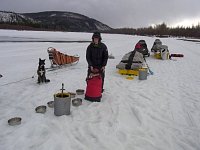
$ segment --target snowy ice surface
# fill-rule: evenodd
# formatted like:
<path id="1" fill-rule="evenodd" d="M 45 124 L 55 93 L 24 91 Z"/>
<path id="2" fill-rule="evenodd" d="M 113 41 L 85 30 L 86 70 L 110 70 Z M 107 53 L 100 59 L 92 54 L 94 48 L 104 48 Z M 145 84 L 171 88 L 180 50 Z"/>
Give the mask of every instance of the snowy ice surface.
<path id="1" fill-rule="evenodd" d="M 141 39 L 145 39 L 150 50 L 156 37 L 147 37 L 126 35 L 106 34 L 102 34 L 103 42 L 107 45 L 109 52 L 113 54 L 115 58 L 109 60 L 106 68 L 105 91 L 102 98 L 102 102 L 98 103 L 92 103 L 84 100 L 84 95 L 76 96 L 83 99 L 83 104 L 78 107 L 71 106 L 71 115 L 56 117 L 53 108 L 47 108 L 47 112 L 44 114 L 35 113 L 35 108 L 40 105 L 46 105 L 48 101 L 53 101 L 53 94 L 57 93 L 61 87 L 61 84 L 64 83 L 66 91 L 74 92 L 78 89 L 86 89 L 86 81 L 87 63 L 85 57 L 87 47 L 89 43 L 82 43 L 28 42 L 1 42 L 6 38 L 12 40 L 15 38 L 22 40 L 31 39 L 44 40 L 85 40 L 83 41 L 91 40 L 92 33 L 49 32 L 4 30 L 0 30 L 0 72 L 3 76 L 0 80 L 0 150 L 199 150 L 200 148 L 200 50 L 200 44 L 193 42 L 177 40 L 174 38 L 161 38 L 162 43 L 168 46 L 171 53 L 180 53 L 184 54 L 184 58 L 174 58 L 174 60 L 160 60 L 156 59 L 152 56 L 146 58 L 148 65 L 155 75 L 149 75 L 147 80 L 138 80 L 138 77 L 134 77 L 134 80 L 127 80 L 125 76 L 117 74 L 116 66 L 120 61 L 123 55 L 133 49 L 136 43 Z M 54 47 L 64 53 L 71 55 L 79 54 L 80 60 L 78 64 L 54 71 L 47 72 L 47 78 L 51 80 L 51 83 L 38 85 L 36 72 L 39 58 L 46 59 L 46 68 L 50 67 L 47 51 L 47 47 Z M 13 117 L 21 117 L 22 121 L 20 125 L 14 126 L 9 126 L 7 120 Z"/>

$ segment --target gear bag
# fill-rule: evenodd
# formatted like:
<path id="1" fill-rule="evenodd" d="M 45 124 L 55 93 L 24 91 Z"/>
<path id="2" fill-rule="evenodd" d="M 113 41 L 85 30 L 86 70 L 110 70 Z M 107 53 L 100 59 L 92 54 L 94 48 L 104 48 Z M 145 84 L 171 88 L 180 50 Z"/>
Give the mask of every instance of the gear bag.
<path id="1" fill-rule="evenodd" d="M 101 73 L 95 74 L 92 73 L 86 80 L 87 84 L 85 96 L 85 99 L 92 102 L 99 102 L 101 101 L 102 93 L 101 95 L 102 89 L 102 78 L 100 74 Z"/>

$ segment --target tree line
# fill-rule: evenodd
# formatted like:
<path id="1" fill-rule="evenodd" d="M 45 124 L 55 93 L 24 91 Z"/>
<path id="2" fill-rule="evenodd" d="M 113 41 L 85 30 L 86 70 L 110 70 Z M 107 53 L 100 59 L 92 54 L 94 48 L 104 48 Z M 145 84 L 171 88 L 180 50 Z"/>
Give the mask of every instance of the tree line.
<path id="1" fill-rule="evenodd" d="M 135 35 L 150 36 L 167 37 L 172 36 L 181 37 L 185 37 L 200 38 L 200 24 L 196 25 L 197 26 L 187 27 L 180 26 L 173 28 L 167 27 L 166 23 L 162 23 L 162 24 L 155 25 L 154 27 L 152 26 L 145 28 L 136 28 L 138 29 L 130 28 L 126 28 L 112 29 L 111 31 L 107 31 L 107 32 L 112 33 L 124 34 Z"/>
<path id="2" fill-rule="evenodd" d="M 175 28 L 168 27 L 165 22 L 157 25 L 144 28 L 136 28 L 138 29 L 130 28 L 121 28 L 108 30 L 102 32 L 109 33 L 124 34 L 135 35 L 148 36 L 167 37 L 172 36 L 179 37 L 183 37 L 200 38 L 200 24 L 190 27 L 185 27 L 179 26 Z M 66 26 L 61 26 L 64 28 L 60 28 L 62 27 L 58 25 L 52 26 L 53 25 L 44 24 L 29 22 L 25 22 L 21 23 L 11 23 L 7 24 L 3 23 L 0 23 L 0 29 L 16 29 L 35 30 L 44 30 L 63 31 L 67 31 L 67 30 Z"/>

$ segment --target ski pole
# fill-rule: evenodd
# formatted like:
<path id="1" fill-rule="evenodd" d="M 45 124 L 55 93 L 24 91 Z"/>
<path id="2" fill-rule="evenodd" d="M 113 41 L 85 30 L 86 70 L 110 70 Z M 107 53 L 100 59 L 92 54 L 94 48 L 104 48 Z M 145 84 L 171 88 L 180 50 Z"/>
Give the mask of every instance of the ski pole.
<path id="1" fill-rule="evenodd" d="M 144 59 L 146 64 L 150 74 L 153 75 L 154 74 L 152 70 L 151 71 L 147 63 L 145 57 Z"/>

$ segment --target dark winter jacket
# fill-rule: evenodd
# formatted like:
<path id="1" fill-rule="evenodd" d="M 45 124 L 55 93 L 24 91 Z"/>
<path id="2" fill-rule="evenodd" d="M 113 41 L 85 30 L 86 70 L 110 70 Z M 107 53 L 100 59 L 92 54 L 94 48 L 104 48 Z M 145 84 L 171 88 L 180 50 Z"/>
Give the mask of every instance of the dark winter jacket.
<path id="1" fill-rule="evenodd" d="M 96 45 L 93 43 L 90 44 L 87 49 L 86 55 L 86 59 L 88 63 L 89 66 L 94 66 L 92 67 L 100 68 L 104 66 L 106 66 L 108 58 L 108 52 L 107 48 L 105 44 L 100 42 L 98 45 Z"/>

